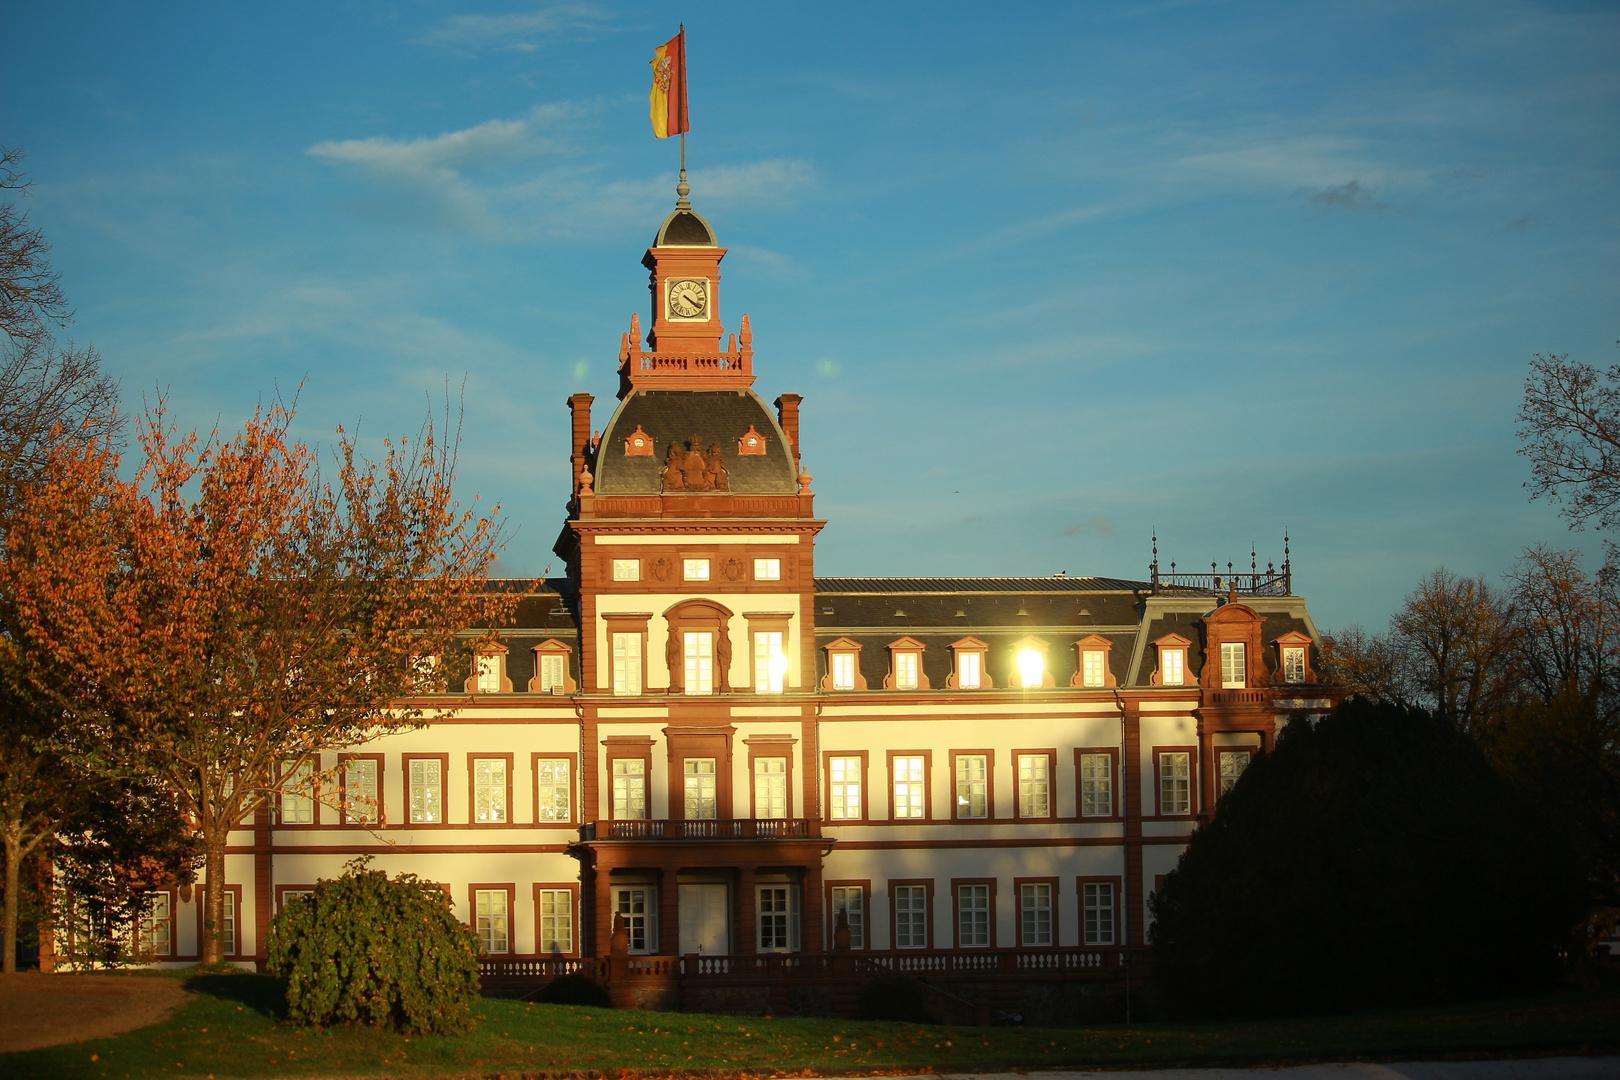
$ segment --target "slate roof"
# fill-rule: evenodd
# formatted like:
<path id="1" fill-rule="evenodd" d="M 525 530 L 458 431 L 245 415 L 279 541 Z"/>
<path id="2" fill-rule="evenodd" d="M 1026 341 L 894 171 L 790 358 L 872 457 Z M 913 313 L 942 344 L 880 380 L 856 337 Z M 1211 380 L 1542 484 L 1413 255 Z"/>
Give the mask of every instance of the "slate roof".
<path id="1" fill-rule="evenodd" d="M 906 577 L 859 578 L 847 577 L 816 577 L 815 584 L 818 593 L 1021 593 L 1044 592 L 1150 592 L 1151 583 L 1099 577 L 1074 577 L 1054 575 L 1047 577 L 984 577 L 980 578 Z"/>
<path id="2" fill-rule="evenodd" d="M 598 456 L 594 489 L 598 495 L 657 494 L 662 490 L 661 472 L 670 443 L 685 445 L 689 436 L 700 435 L 706 445 L 719 441 L 733 494 L 796 494 L 798 490 L 791 452 L 773 411 L 752 391 L 636 390 L 621 402 L 604 432 Z M 624 442 L 639 426 L 654 439 L 655 453 L 651 456 L 627 456 Z M 766 440 L 766 454 L 756 456 L 738 456 L 738 439 L 746 434 L 751 424 Z"/>

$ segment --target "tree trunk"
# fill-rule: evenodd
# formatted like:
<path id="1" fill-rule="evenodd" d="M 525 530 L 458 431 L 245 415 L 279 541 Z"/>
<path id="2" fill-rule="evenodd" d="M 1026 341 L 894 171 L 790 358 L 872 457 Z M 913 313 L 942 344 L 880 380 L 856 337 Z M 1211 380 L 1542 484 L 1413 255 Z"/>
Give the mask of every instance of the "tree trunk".
<path id="1" fill-rule="evenodd" d="M 222 932 L 225 889 L 225 844 L 229 829 L 216 833 L 209 831 L 204 833 L 205 862 L 205 875 L 203 932 L 199 944 L 200 961 L 204 964 L 220 963 L 224 957 Z"/>
<path id="2" fill-rule="evenodd" d="M 20 827 L 8 822 L 5 828 L 4 842 L 5 854 L 4 909 L 0 921 L 0 935 L 4 941 L 4 956 L 0 963 L 0 973 L 13 974 L 16 970 L 16 943 L 21 885 L 20 870 L 24 854 L 21 840 Z"/>

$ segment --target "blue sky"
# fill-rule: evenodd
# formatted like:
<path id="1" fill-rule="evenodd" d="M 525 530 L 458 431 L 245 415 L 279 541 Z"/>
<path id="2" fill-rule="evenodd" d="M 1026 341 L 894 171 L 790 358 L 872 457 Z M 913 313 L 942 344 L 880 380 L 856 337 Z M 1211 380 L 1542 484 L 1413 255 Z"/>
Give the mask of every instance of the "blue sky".
<path id="1" fill-rule="evenodd" d="M 1614 4 L 1496 2 L 690 5 L 440 3 L 90 4 L 61 1 L 0 7 L 0 143 L 28 148 L 32 206 L 79 314 L 72 334 L 99 347 L 133 407 L 162 387 L 184 424 L 238 423 L 260 397 L 304 382 L 299 427 L 313 441 L 357 420 L 372 435 L 415 429 L 431 396 L 466 383 L 460 490 L 501 504 L 514 531 L 501 570 L 536 575 L 550 566 L 567 487 L 567 395 L 594 392 L 601 427 L 613 402 L 618 337 L 647 299 L 640 256 L 672 203 L 677 142 L 652 138 L 646 104 L 650 52 L 687 22 L 693 200 L 728 246 L 721 308 L 729 329 L 751 314 L 761 395 L 804 394 L 804 461 L 817 479 L 822 574 L 1145 574 L 1153 528 L 1166 564 L 1280 559 L 1283 528 L 1292 531 L 1297 583 L 1321 626 L 1381 625 L 1420 575 L 1437 565 L 1497 577 L 1527 543 L 1596 547 L 1599 536 L 1568 533 L 1551 506 L 1526 501 L 1513 421 L 1531 353 L 1556 350 L 1606 367 L 1620 356 L 1620 12 Z"/>

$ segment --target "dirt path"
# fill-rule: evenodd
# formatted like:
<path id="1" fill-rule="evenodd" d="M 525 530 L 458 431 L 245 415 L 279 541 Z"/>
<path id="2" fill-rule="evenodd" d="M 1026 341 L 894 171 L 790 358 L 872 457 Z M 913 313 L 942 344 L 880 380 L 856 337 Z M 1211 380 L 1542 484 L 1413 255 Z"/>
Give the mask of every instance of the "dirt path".
<path id="1" fill-rule="evenodd" d="M 193 997 L 174 979 L 120 975 L 41 975 L 35 972 L 0 976 L 0 1052 L 18 1051 L 109 1036 L 159 1022 Z"/>

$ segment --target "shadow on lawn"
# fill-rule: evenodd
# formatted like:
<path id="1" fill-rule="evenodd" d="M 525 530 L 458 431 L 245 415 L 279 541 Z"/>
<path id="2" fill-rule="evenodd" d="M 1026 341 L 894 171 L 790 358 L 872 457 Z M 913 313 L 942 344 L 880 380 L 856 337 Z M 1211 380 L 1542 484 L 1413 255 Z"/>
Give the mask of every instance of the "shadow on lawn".
<path id="1" fill-rule="evenodd" d="M 286 1019 L 287 1009 L 285 997 L 286 985 L 284 980 L 265 975 L 242 973 L 210 973 L 194 975 L 184 983 L 186 989 L 237 1003 L 278 1021 Z"/>

